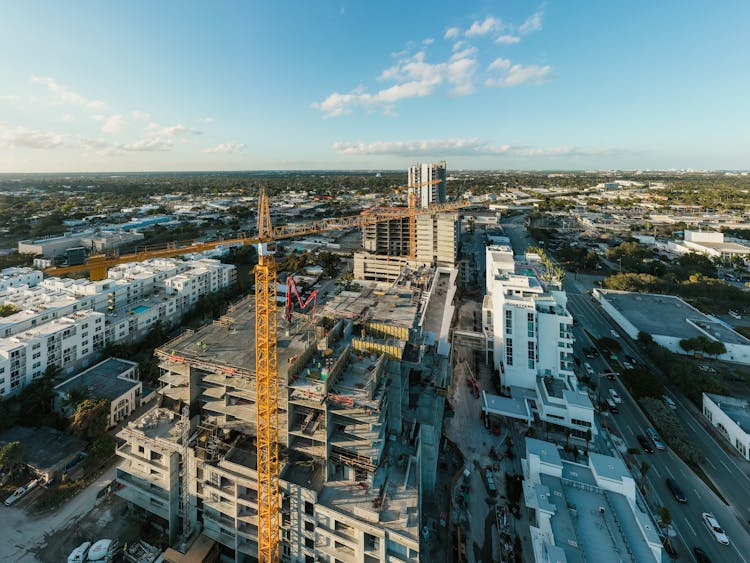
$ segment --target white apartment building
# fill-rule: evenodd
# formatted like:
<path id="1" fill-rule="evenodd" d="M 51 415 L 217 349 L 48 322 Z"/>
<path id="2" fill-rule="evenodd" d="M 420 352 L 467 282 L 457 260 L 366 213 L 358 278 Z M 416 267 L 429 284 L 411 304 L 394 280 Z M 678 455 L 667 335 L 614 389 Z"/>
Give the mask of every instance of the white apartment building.
<path id="1" fill-rule="evenodd" d="M 417 196 L 417 206 L 425 208 L 436 203 L 441 203 L 446 201 L 446 186 L 447 170 L 445 161 L 441 161 L 434 163 L 419 163 L 409 168 L 408 173 L 408 186 L 416 190 Z M 432 185 L 421 185 L 435 180 L 441 180 L 440 182 Z"/>
<path id="2" fill-rule="evenodd" d="M 33 268 L 23 267 L 11 267 L 0 270 L 0 293 L 11 287 L 26 286 L 32 287 L 42 282 L 43 276 L 42 272 Z"/>
<path id="3" fill-rule="evenodd" d="M 545 285 L 536 274 L 536 265 L 528 262 L 515 263 L 510 245 L 493 245 L 486 248 L 486 282 L 487 292 L 483 305 L 483 325 L 488 338 L 488 345 L 493 353 L 495 369 L 502 371 L 506 385 L 533 388 L 538 374 L 564 377 L 573 375 L 572 343 L 572 317 L 566 310 L 567 298 L 565 292 L 550 285 Z"/>
<path id="4" fill-rule="evenodd" d="M 71 373 L 78 367 L 84 367 L 86 362 L 97 351 L 104 347 L 104 314 L 92 311 L 79 311 L 50 321 L 19 334 L 6 338 L 0 338 L 0 396 L 6 396 L 19 391 L 34 380 L 42 377 L 49 366 L 56 366 Z"/>
<path id="5" fill-rule="evenodd" d="M 483 399 L 483 410 L 486 415 L 509 416 L 532 422 L 536 413 L 541 420 L 574 430 L 575 435 L 584 435 L 587 430 L 597 433 L 594 417 L 594 408 L 587 394 L 580 389 L 574 372 L 572 318 L 566 309 L 567 295 L 554 284 L 541 281 L 542 264 L 536 255 L 528 255 L 516 263 L 510 244 L 499 244 L 486 247 L 486 280 L 487 294 L 484 298 L 482 316 L 487 352 L 492 352 L 494 368 L 499 372 L 502 385 L 511 388 L 512 399 L 485 393 Z"/>
<path id="6" fill-rule="evenodd" d="M 19 311 L 0 320 L 0 381 L 0 395 L 16 392 L 35 378 L 43 374 L 48 365 L 56 365 L 68 373 L 90 365 L 96 352 L 108 344 L 137 342 L 147 335 L 158 321 L 171 327 L 203 297 L 234 284 L 236 268 L 212 259 L 203 259 L 185 262 L 171 259 L 161 259 L 139 263 L 125 264 L 111 270 L 109 279 L 96 281 L 51 278 L 34 287 L 10 287 L 4 293 L 2 302 L 13 304 Z M 66 333 L 55 355 L 45 356 L 33 345 L 39 343 L 34 338 L 41 338 L 40 347 L 44 348 L 47 334 Z M 95 315 L 97 319 L 94 332 L 85 327 L 66 332 L 65 327 L 71 323 L 78 325 L 89 315 Z M 86 334 L 80 341 L 66 341 L 76 335 Z"/>

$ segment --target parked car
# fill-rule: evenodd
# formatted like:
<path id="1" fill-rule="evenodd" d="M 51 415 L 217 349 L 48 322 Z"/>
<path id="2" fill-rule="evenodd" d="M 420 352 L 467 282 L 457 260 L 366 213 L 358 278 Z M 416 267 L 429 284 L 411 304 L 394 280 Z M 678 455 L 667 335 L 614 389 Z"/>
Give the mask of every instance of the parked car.
<path id="1" fill-rule="evenodd" d="M 653 449 L 651 445 L 644 435 L 638 434 L 636 438 L 644 453 L 653 453 Z"/>
<path id="2" fill-rule="evenodd" d="M 600 354 L 597 348 L 593 348 L 592 347 L 591 352 L 594 357 L 599 357 L 600 355 Z"/>
<path id="3" fill-rule="evenodd" d="M 725 533 L 712 513 L 702 512 L 702 518 L 705 524 L 709 531 L 713 536 L 716 541 L 724 545 L 729 545 L 729 540 Z"/>
<path id="4" fill-rule="evenodd" d="M 665 405 L 671 409 L 675 410 L 677 409 L 677 405 L 676 404 L 669 396 L 665 395 L 663 397 L 663 401 Z"/>
<path id="5" fill-rule="evenodd" d="M 618 405 L 622 403 L 622 400 L 616 390 L 612 388 L 609 388 L 609 393 L 613 401 Z"/>
<path id="6" fill-rule="evenodd" d="M 587 362 L 586 363 L 585 361 L 584 366 L 586 372 L 589 377 L 593 377 L 594 375 L 594 371 L 591 365 Z"/>
<path id="7" fill-rule="evenodd" d="M 7 506 L 11 505 L 27 493 L 35 488 L 40 483 L 36 478 L 23 486 L 18 487 L 3 503 Z"/>
<path id="8" fill-rule="evenodd" d="M 607 398 L 606 402 L 611 413 L 616 414 L 619 412 L 617 405 L 611 398 Z"/>
<path id="9" fill-rule="evenodd" d="M 618 332 L 613 329 L 611 329 L 610 334 L 615 338 L 620 338 L 621 336 Z"/>
<path id="10" fill-rule="evenodd" d="M 623 367 L 630 370 L 634 369 L 635 366 L 633 364 L 626 360 L 625 359 L 622 363 Z"/>
<path id="11" fill-rule="evenodd" d="M 634 366 L 636 366 L 638 363 L 636 359 L 632 356 L 626 354 L 625 356 L 626 360 Z"/>
<path id="12" fill-rule="evenodd" d="M 705 552 L 705 551 L 698 547 L 693 547 L 693 553 L 698 563 L 711 563 L 710 559 Z"/>
<path id="13" fill-rule="evenodd" d="M 670 478 L 666 478 L 666 484 L 668 488 L 676 500 L 681 503 L 688 503 L 687 498 L 684 494 L 682 490 L 674 480 Z"/>
<path id="14" fill-rule="evenodd" d="M 594 357 L 593 349 L 585 348 L 584 350 L 584 354 L 586 358 L 590 359 Z"/>

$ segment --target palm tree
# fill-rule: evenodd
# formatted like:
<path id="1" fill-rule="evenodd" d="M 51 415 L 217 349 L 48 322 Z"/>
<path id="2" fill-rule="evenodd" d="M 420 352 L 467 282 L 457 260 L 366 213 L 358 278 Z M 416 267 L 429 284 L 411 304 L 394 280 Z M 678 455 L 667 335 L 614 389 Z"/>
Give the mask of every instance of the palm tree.
<path id="1" fill-rule="evenodd" d="M 585 435 L 584 437 L 586 442 L 586 446 L 585 450 L 587 457 L 589 453 L 589 444 L 593 436 L 591 429 L 590 428 L 586 430 Z"/>
<path id="2" fill-rule="evenodd" d="M 641 490 L 645 495 L 645 486 L 646 480 L 645 482 L 646 475 L 650 469 L 651 465 L 648 461 L 642 460 L 640 468 L 641 478 Z"/>
<path id="3" fill-rule="evenodd" d="M 662 506 L 659 513 L 661 525 L 665 528 L 666 532 L 665 537 L 665 547 L 669 546 L 670 543 L 669 528 L 672 522 L 671 514 L 669 510 L 666 506 Z"/>
<path id="4" fill-rule="evenodd" d="M 631 462 L 631 456 L 640 454 L 641 452 L 639 448 L 631 447 L 626 450 L 626 457 L 625 457 L 628 468 L 630 468 Z"/>

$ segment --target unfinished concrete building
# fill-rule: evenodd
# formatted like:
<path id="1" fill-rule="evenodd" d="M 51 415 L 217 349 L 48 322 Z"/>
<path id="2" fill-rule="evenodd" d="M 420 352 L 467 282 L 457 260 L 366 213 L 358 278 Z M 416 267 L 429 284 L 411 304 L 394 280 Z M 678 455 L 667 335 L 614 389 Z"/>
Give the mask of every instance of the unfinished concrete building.
<path id="1" fill-rule="evenodd" d="M 281 560 L 292 562 L 364 562 L 389 561 L 415 562 L 419 560 L 422 498 L 433 495 L 445 398 L 437 392 L 446 386 L 450 375 L 446 350 L 437 344 L 446 332 L 447 291 L 435 291 L 434 271 L 424 268 L 400 279 L 389 292 L 344 292 L 325 305 L 317 320 L 295 313 L 291 324 L 279 318 L 280 431 L 282 508 L 281 523 Z M 258 510 L 255 431 L 254 326 L 253 298 L 239 302 L 223 318 L 195 332 L 189 331 L 158 349 L 163 387 L 157 407 L 124 429 L 119 436 L 125 443 L 116 450 L 122 459 L 116 476 L 123 487 L 118 494 L 153 516 L 166 528 L 175 547 L 183 550 L 199 532 L 219 543 L 225 561 L 251 561 L 257 557 Z M 444 285 L 448 279 L 444 271 L 439 274 Z"/>
<path id="2" fill-rule="evenodd" d="M 362 245 L 365 251 L 375 254 L 381 255 L 398 256 L 408 256 L 410 251 L 410 242 L 409 217 L 406 217 L 387 221 L 383 221 L 362 227 Z"/>

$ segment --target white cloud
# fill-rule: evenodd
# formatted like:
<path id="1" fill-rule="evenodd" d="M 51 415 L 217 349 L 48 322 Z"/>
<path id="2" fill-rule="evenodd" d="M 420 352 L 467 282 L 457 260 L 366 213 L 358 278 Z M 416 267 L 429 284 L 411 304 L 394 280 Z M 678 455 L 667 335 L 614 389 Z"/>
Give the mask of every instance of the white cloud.
<path id="1" fill-rule="evenodd" d="M 460 35 L 461 31 L 459 27 L 451 27 L 445 30 L 444 38 L 449 40 L 457 37 Z"/>
<path id="2" fill-rule="evenodd" d="M 510 68 L 511 64 L 510 60 L 506 58 L 498 58 L 491 63 L 488 68 L 491 69 L 506 69 Z"/>
<path id="3" fill-rule="evenodd" d="M 412 141 L 381 141 L 369 143 L 357 142 L 337 142 L 332 145 L 333 150 L 341 154 L 350 155 L 378 155 L 401 156 L 461 155 L 468 156 L 472 155 L 503 154 L 510 150 L 510 145 L 494 146 L 477 138 L 450 138 Z"/>
<path id="4" fill-rule="evenodd" d="M 501 35 L 495 39 L 496 44 L 497 43 L 509 45 L 519 43 L 521 39 L 520 37 L 512 35 Z"/>
<path id="5" fill-rule="evenodd" d="M 10 148 L 53 149 L 63 145 L 65 139 L 64 135 L 52 132 L 27 129 L 23 127 L 16 127 L 11 129 L 5 128 L 4 124 L 0 123 L 0 147 Z"/>
<path id="6" fill-rule="evenodd" d="M 12 105 L 16 105 L 20 104 L 21 100 L 21 97 L 16 95 L 3 95 L 1 96 L 0 97 L 0 102 L 8 103 L 8 104 Z"/>
<path id="7" fill-rule="evenodd" d="M 71 123 L 75 121 L 75 117 L 70 113 L 65 113 L 62 118 L 63 122 L 67 123 Z"/>
<path id="8" fill-rule="evenodd" d="M 173 148 L 173 143 L 171 139 L 165 139 L 157 137 L 150 137 L 141 139 L 133 143 L 123 145 L 119 146 L 122 150 L 143 152 L 150 151 L 169 151 Z"/>
<path id="9" fill-rule="evenodd" d="M 469 29 L 464 34 L 468 36 L 481 36 L 498 31 L 504 26 L 501 20 L 490 16 L 484 19 L 486 20 L 473 22 Z"/>
<path id="10" fill-rule="evenodd" d="M 106 140 L 102 139 L 95 139 L 81 138 L 79 141 L 79 147 L 86 151 L 102 151 L 110 148 L 109 144 Z"/>
<path id="11" fill-rule="evenodd" d="M 130 113 L 130 117 L 135 120 L 140 121 L 146 121 L 150 119 L 151 117 L 149 113 L 139 110 L 132 110 Z"/>
<path id="12" fill-rule="evenodd" d="M 422 43 L 423 45 L 428 46 L 433 44 L 434 43 L 434 39 L 432 38 L 427 38 L 422 41 Z"/>
<path id="13" fill-rule="evenodd" d="M 180 124 L 168 126 L 163 126 L 153 122 L 148 124 L 148 125 L 145 129 L 146 134 L 150 136 L 165 137 L 174 137 L 189 134 L 201 134 L 201 132 L 199 131 Z"/>
<path id="14" fill-rule="evenodd" d="M 506 144 L 498 145 L 476 138 L 450 138 L 446 139 L 438 139 L 407 141 L 380 141 L 368 143 L 362 142 L 337 142 L 332 145 L 332 149 L 338 153 L 352 156 L 377 155 L 410 157 L 415 156 L 429 156 L 440 157 L 449 155 L 454 156 L 514 156 L 528 158 L 540 157 L 591 156 L 606 154 L 616 154 L 624 151 L 609 149 L 588 149 L 567 146 L 542 148 Z"/>
<path id="15" fill-rule="evenodd" d="M 206 117 L 199 119 L 199 121 L 208 124 L 210 124 L 214 122 L 214 118 L 212 117 Z"/>
<path id="16" fill-rule="evenodd" d="M 401 99 L 429 96 L 442 84 L 446 82 L 451 85 L 450 95 L 464 95 L 474 91 L 474 76 L 478 63 L 472 56 L 475 51 L 471 47 L 462 52 L 456 53 L 446 62 L 433 64 L 425 61 L 425 53 L 421 51 L 410 57 L 401 60 L 381 73 L 377 80 L 395 82 L 396 84 L 373 93 L 366 92 L 364 88 L 360 87 L 348 93 L 334 92 L 321 102 L 313 103 L 312 107 L 323 112 L 325 117 L 335 117 L 348 114 L 356 107 L 362 107 L 369 111 L 381 111 L 389 116 L 394 114 L 393 104 Z"/>
<path id="17" fill-rule="evenodd" d="M 488 78 L 484 84 L 489 87 L 510 87 L 525 84 L 536 85 L 544 83 L 550 79 L 551 66 L 541 66 L 533 65 L 525 66 L 518 64 L 512 66 L 502 76 Z"/>
<path id="18" fill-rule="evenodd" d="M 95 116 L 96 119 L 104 122 L 101 128 L 102 132 L 113 134 L 118 133 L 127 128 L 129 124 L 125 116 L 121 114 L 113 114 L 115 115 L 103 116 Z"/>
<path id="19" fill-rule="evenodd" d="M 37 84 L 41 84 L 47 87 L 49 91 L 56 95 L 60 101 L 74 105 L 84 107 L 90 109 L 101 109 L 105 107 L 105 103 L 99 100 L 94 100 L 88 99 L 60 84 L 54 79 L 50 77 L 31 76 L 31 81 Z"/>
<path id="20" fill-rule="evenodd" d="M 230 142 L 224 143 L 206 149 L 202 152 L 211 154 L 224 153 L 228 154 L 238 152 L 244 150 L 247 146 L 243 143 Z"/>
<path id="21" fill-rule="evenodd" d="M 543 11 L 544 10 L 540 9 L 527 19 L 519 28 L 519 32 L 524 35 L 537 31 L 542 30 L 542 25 Z"/>

